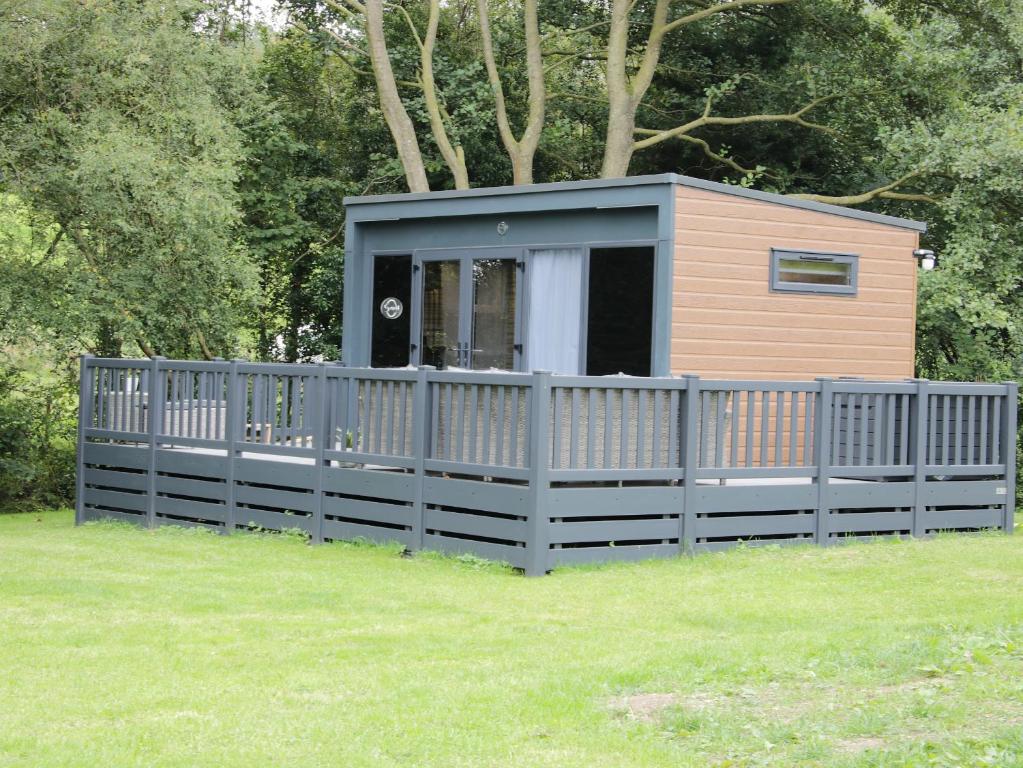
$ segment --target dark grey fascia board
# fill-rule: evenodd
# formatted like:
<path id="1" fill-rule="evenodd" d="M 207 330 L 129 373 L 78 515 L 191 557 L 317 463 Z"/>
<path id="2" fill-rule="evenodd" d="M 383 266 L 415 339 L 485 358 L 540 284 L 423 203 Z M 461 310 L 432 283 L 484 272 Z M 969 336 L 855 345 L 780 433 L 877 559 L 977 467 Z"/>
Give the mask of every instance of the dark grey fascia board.
<path id="1" fill-rule="evenodd" d="M 923 222 L 882 214 L 771 193 L 685 176 L 676 176 L 676 182 L 682 186 L 730 195 L 812 211 L 882 224 L 915 231 L 922 233 L 927 231 L 927 224 Z"/>
<path id="2" fill-rule="evenodd" d="M 366 221 L 435 216 L 510 213 L 551 209 L 565 209 L 606 205 L 615 207 L 639 203 L 630 200 L 635 194 L 616 195 L 614 191 L 664 185 L 677 185 L 901 228 L 924 233 L 927 229 L 926 223 L 847 207 L 822 203 L 669 173 L 609 179 L 597 179 L 563 182 L 417 193 L 346 197 L 343 201 L 348 210 L 348 215 L 358 221 Z M 559 193 L 557 202 L 550 194 Z"/>
<path id="3" fill-rule="evenodd" d="M 496 215 L 603 208 L 646 207 L 664 206 L 671 196 L 672 185 L 667 177 L 633 177 L 647 181 L 624 185 L 611 183 L 573 182 L 453 191 L 357 198 L 355 202 L 346 198 L 347 218 L 358 223 L 406 219 Z"/>
<path id="4" fill-rule="evenodd" d="M 573 181 L 474 188 L 466 190 L 445 190 L 429 192 L 355 196 L 344 197 L 343 202 L 345 206 L 379 203 L 408 202 L 423 200 L 456 199 L 479 197 L 518 195 L 528 195 L 540 193 L 612 188 L 675 183 L 679 177 L 674 173 L 635 176 L 612 179 L 592 179 Z"/>

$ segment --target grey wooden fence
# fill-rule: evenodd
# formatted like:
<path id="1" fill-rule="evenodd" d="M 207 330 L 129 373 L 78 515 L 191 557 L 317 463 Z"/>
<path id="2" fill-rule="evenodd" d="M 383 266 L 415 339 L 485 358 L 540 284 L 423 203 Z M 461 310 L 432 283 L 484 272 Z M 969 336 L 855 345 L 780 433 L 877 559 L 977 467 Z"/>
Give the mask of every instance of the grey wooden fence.
<path id="1" fill-rule="evenodd" d="M 1014 506 L 1017 385 L 823 379 L 810 382 L 710 381 L 697 378 L 577 377 L 489 372 L 348 368 L 336 365 L 260 364 L 238 361 L 115 360 L 84 357 L 81 370 L 77 522 L 106 517 L 149 525 L 201 526 L 228 533 L 239 528 L 302 529 L 315 541 L 362 538 L 503 560 L 536 575 L 563 564 L 661 556 L 747 544 L 818 542 L 877 536 L 926 536 L 940 530 L 1011 529 Z"/>

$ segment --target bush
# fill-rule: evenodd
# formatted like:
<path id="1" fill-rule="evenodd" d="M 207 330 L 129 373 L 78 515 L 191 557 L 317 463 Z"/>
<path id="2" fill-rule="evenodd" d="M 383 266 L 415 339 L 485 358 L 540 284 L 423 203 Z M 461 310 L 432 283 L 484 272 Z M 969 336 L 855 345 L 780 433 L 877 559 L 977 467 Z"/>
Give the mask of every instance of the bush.
<path id="1" fill-rule="evenodd" d="M 75 479 L 75 456 L 77 400 L 73 382 L 49 376 L 8 368 L 0 368 L 0 511 L 10 511 L 34 505 L 52 506 L 70 503 L 74 499 Z"/>

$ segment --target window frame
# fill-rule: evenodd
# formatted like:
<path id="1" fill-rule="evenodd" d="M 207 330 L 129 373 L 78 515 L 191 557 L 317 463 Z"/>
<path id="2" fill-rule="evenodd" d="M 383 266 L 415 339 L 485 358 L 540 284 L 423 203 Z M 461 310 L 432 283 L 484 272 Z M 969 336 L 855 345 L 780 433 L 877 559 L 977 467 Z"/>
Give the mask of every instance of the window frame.
<path id="1" fill-rule="evenodd" d="M 855 297 L 858 293 L 859 261 L 859 254 L 771 247 L 770 288 L 771 292 L 818 295 L 847 296 Z M 780 262 L 784 260 L 804 260 L 810 262 L 821 262 L 850 264 L 850 285 L 846 286 L 809 283 L 785 282 L 780 279 Z"/>

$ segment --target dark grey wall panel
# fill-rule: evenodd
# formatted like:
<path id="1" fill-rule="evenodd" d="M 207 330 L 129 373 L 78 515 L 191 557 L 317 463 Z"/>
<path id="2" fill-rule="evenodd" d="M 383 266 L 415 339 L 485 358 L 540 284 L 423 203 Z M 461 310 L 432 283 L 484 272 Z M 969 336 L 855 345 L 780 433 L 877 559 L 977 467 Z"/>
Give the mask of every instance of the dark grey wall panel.
<path id="1" fill-rule="evenodd" d="M 357 519 L 364 522 L 410 527 L 414 524 L 414 509 L 409 505 L 400 505 L 362 499 L 352 499 L 337 497 L 326 497 L 323 501 L 323 511 L 325 515 Z"/>
<path id="2" fill-rule="evenodd" d="M 223 477 L 227 466 L 227 460 L 225 456 L 181 449 L 157 449 L 155 453 L 155 467 L 158 472 L 166 472 L 179 474 L 212 477 Z"/>
<path id="3" fill-rule="evenodd" d="M 131 447 L 90 442 L 84 444 L 84 463 L 138 469 L 148 469 L 148 457 L 144 451 L 135 446 Z"/>
<path id="4" fill-rule="evenodd" d="M 158 475 L 155 480 L 155 486 L 157 494 L 172 494 L 226 502 L 228 489 L 226 483 L 206 480 L 198 480 L 187 478 L 170 477 Z"/>
<path id="5" fill-rule="evenodd" d="M 376 497 L 404 501 L 413 501 L 415 497 L 416 476 L 407 473 L 383 472 L 370 470 L 341 468 L 332 467 L 323 469 L 323 491 L 333 493 L 342 493 L 354 496 Z"/>
<path id="6" fill-rule="evenodd" d="M 631 515 L 677 515 L 682 513 L 685 490 L 682 486 L 646 487 L 620 487 L 613 486 L 593 488 L 554 488 L 549 491 L 548 509 L 550 518 L 569 518 L 583 516 Z"/>
<path id="7" fill-rule="evenodd" d="M 626 541 L 677 540 L 680 532 L 678 516 L 674 518 L 634 519 L 610 521 L 592 521 L 551 523 L 549 538 L 551 544 L 584 543 L 604 543 Z"/>
<path id="8" fill-rule="evenodd" d="M 829 508 L 884 507 L 905 507 L 912 506 L 914 502 L 915 486 L 913 482 L 865 482 L 863 483 L 834 483 L 829 485 L 826 497 Z"/>
<path id="9" fill-rule="evenodd" d="M 148 478 L 146 474 L 109 470 L 86 468 L 84 472 L 84 481 L 86 485 L 100 486 L 118 489 L 146 491 L 148 482 Z"/>
<path id="10" fill-rule="evenodd" d="M 302 512 L 312 512 L 316 510 L 317 498 L 312 492 L 285 491 L 274 488 L 266 488 L 238 483 L 235 490 L 235 501 L 240 504 L 274 507 L 284 510 Z"/>
<path id="11" fill-rule="evenodd" d="M 158 496 L 155 501 L 156 516 L 175 516 L 197 520 L 222 522 L 226 521 L 227 510 L 224 505 L 190 499 L 184 499 L 162 496 Z"/>
<path id="12" fill-rule="evenodd" d="M 910 531 L 912 527 L 913 516 L 911 511 L 893 511 L 884 512 L 865 512 L 838 514 L 832 513 L 828 526 L 830 531 L 837 534 L 855 532 Z"/>
<path id="13" fill-rule="evenodd" d="M 147 496 L 143 494 L 130 493 L 86 487 L 85 492 L 85 501 L 86 505 L 113 507 L 122 510 L 131 510 L 143 512 L 147 509 Z"/>
<path id="14" fill-rule="evenodd" d="M 312 488 L 316 478 L 316 468 L 310 464 L 304 464 L 292 461 L 279 461 L 259 459 L 235 459 L 235 480 L 241 482 L 250 482 L 271 485 L 290 486 L 298 488 Z"/>
<path id="15" fill-rule="evenodd" d="M 697 539 L 726 537 L 743 539 L 760 536 L 811 534 L 815 531 L 815 516 L 811 514 L 759 515 L 748 514 L 735 516 L 697 517 L 695 534 Z"/>
<path id="16" fill-rule="evenodd" d="M 426 477 L 424 481 L 423 497 L 426 503 L 500 513 L 508 515 L 525 515 L 529 490 L 522 486 L 499 483 L 470 481 L 447 478 Z"/>
<path id="17" fill-rule="evenodd" d="M 434 531 L 473 537 L 503 540 L 513 542 L 525 542 L 527 537 L 527 526 L 525 521 L 471 514 L 452 510 L 427 508 L 425 512 L 425 521 L 424 526 L 427 531 Z"/>
<path id="18" fill-rule="evenodd" d="M 1001 511 L 997 508 L 990 508 L 986 509 L 978 509 L 952 510 L 948 509 L 928 511 L 923 518 L 927 530 L 952 530 L 962 528 L 998 528 L 1001 524 Z"/>
<path id="19" fill-rule="evenodd" d="M 692 491 L 695 501 L 697 512 L 753 512 L 802 509 L 814 509 L 817 505 L 817 488 L 809 484 L 794 485 L 698 486 Z"/>

